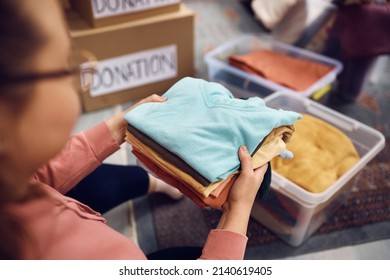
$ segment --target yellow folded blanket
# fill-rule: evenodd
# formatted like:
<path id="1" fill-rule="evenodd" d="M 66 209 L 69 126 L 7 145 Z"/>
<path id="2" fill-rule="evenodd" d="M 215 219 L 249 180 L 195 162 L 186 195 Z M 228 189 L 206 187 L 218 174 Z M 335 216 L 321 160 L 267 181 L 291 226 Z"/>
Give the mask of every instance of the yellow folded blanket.
<path id="1" fill-rule="evenodd" d="M 303 118 L 295 124 L 295 131 L 286 148 L 294 154 L 294 158 L 287 160 L 278 157 L 274 158 L 271 162 L 272 169 L 286 178 L 307 190 L 314 193 L 319 193 L 324 191 L 335 182 L 355 164 L 359 161 L 359 156 L 351 140 L 341 131 L 335 127 L 319 119 L 307 114 L 302 114 Z"/>

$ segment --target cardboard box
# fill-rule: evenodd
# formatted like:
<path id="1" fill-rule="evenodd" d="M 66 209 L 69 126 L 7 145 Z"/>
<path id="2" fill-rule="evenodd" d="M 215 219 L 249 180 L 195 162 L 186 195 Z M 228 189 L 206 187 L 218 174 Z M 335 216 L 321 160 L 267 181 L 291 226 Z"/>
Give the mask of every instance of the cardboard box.
<path id="1" fill-rule="evenodd" d="M 180 0 L 71 0 L 72 9 L 88 21 L 89 24 L 94 27 L 98 27 L 131 21 L 139 19 L 177 11 L 180 9 Z"/>
<path id="2" fill-rule="evenodd" d="M 304 242 L 326 221 L 333 216 L 349 196 L 359 177 L 361 170 L 385 147 L 385 138 L 381 133 L 373 128 L 339 113 L 307 98 L 286 92 L 278 92 L 268 96 L 264 100 L 269 108 L 289 110 L 311 115 L 328 123 L 343 132 L 352 142 L 360 156 L 360 160 L 323 192 L 319 193 L 312 193 L 299 186 L 276 172 L 272 171 L 271 189 L 266 200 L 256 200 L 252 209 L 251 216 L 264 225 L 279 237 L 291 246 L 299 246 Z"/>
<path id="3" fill-rule="evenodd" d="M 126 102 L 138 100 L 153 94 L 162 94 L 177 81 L 186 76 L 192 76 L 194 72 L 194 12 L 182 5 L 179 11 L 165 14 L 149 18 L 111 26 L 98 28 L 91 28 L 75 14 L 71 14 L 68 18 L 71 36 L 74 42 L 75 47 L 86 49 L 95 54 L 99 61 L 98 70 L 94 77 L 93 85 L 90 92 L 82 94 L 82 100 L 84 111 L 90 111 Z"/>

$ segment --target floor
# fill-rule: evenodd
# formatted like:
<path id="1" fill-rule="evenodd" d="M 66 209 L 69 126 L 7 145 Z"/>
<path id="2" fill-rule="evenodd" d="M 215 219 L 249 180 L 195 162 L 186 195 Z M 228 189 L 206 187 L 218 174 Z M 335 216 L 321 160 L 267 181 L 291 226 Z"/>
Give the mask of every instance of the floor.
<path id="1" fill-rule="evenodd" d="M 289 259 L 390 259 L 390 240 L 386 239 L 354 246 L 343 247 L 336 249 L 317 252 L 316 253 L 304 254 L 288 258 Z M 138 242 L 135 219 L 133 210 L 133 202 L 129 201 L 104 214 L 110 226 L 136 242 Z M 129 107 L 130 103 L 115 106 L 90 113 L 86 113 L 82 114 L 74 130 L 75 133 L 81 130 L 87 129 L 119 112 L 124 109 Z M 127 165 L 135 164 L 135 159 L 132 155 L 128 144 L 123 144 L 120 150 L 105 160 L 105 162 L 114 164 Z M 381 69 L 386 63 L 390 63 L 389 57 L 384 57 L 377 64 L 370 77 L 369 82 L 373 83 L 377 82 L 378 77 L 381 73 Z M 202 45 L 202 33 L 207 31 L 198 28 L 197 33 L 196 52 L 203 52 L 213 46 Z M 222 42 L 225 37 L 232 37 L 237 35 L 240 30 L 230 30 L 228 34 L 223 34 L 220 32 L 215 32 L 222 38 L 217 38 Z M 204 73 L 206 65 L 203 61 L 197 60 L 195 65 L 197 70 Z M 182 2 L 188 2 L 189 6 L 193 8 L 197 8 L 197 1 L 192 1 L 188 0 Z M 206 13 L 213 12 L 209 8 Z"/>

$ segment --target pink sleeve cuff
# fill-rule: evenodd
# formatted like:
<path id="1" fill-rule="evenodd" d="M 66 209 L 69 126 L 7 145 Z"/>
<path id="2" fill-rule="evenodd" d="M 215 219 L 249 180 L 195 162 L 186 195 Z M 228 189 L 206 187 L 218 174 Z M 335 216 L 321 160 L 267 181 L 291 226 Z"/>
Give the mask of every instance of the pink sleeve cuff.
<path id="1" fill-rule="evenodd" d="M 105 122 L 103 122 L 98 125 L 84 132 L 84 133 L 93 152 L 97 159 L 101 162 L 105 160 L 109 156 L 120 148 L 120 147 L 117 143 L 113 138 Z"/>
<path id="2" fill-rule="evenodd" d="M 227 260 L 241 260 L 244 258 L 245 250 L 248 238 L 241 234 L 225 230 L 219 229 L 215 229 L 210 232 L 202 253 L 200 259 Z"/>

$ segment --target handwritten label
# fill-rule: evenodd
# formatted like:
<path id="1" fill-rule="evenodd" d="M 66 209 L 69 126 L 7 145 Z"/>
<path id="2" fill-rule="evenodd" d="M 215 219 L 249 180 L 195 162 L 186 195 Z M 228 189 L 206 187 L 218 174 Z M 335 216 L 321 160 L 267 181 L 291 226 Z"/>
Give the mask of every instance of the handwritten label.
<path id="1" fill-rule="evenodd" d="M 178 3 L 181 1 L 179 0 L 91 0 L 93 10 L 94 18 L 96 19 L 113 16 L 141 11 L 160 7 Z"/>
<path id="2" fill-rule="evenodd" d="M 148 84 L 165 80 L 176 77 L 177 75 L 177 49 L 176 45 L 170 45 L 164 47 L 152 49 L 99 61 L 96 72 L 93 77 L 93 83 L 89 94 L 94 97 L 103 95 Z"/>

